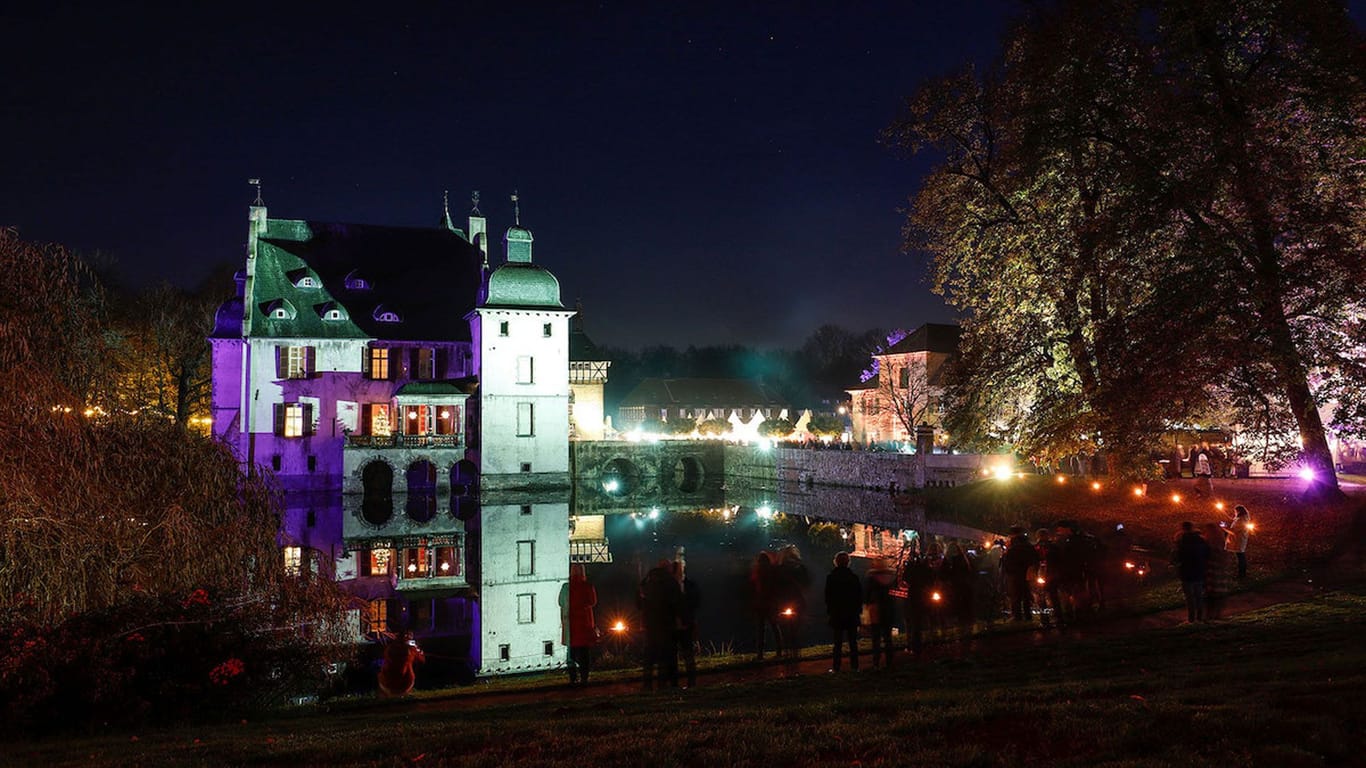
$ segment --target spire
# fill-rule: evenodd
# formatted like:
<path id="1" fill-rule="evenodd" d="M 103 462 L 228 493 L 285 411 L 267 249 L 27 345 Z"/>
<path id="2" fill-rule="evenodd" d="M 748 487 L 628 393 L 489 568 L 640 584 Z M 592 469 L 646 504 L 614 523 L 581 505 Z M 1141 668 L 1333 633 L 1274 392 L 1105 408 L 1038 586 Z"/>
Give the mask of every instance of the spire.
<path id="1" fill-rule="evenodd" d="M 262 207 L 265 205 L 262 198 L 261 189 L 261 183 L 259 178 L 250 178 L 247 183 L 256 187 L 256 196 L 252 206 Z"/>
<path id="2" fill-rule="evenodd" d="M 443 214 L 442 225 L 449 230 L 455 230 L 450 214 L 449 207 L 449 190 L 443 190 Z"/>
<path id="3" fill-rule="evenodd" d="M 583 311 L 582 298 L 576 298 L 575 308 L 574 306 L 575 313 L 571 319 L 571 332 L 576 332 L 580 333 L 584 332 L 583 323 Z"/>
<path id="4" fill-rule="evenodd" d="M 470 216 L 475 217 L 482 217 L 482 213 L 479 208 L 480 197 L 480 193 L 477 189 L 471 192 L 471 199 L 472 207 L 470 212 Z"/>
<path id="5" fill-rule="evenodd" d="M 520 215 L 519 196 L 517 190 L 514 190 L 511 196 L 511 200 L 514 207 L 514 226 L 520 226 Z"/>

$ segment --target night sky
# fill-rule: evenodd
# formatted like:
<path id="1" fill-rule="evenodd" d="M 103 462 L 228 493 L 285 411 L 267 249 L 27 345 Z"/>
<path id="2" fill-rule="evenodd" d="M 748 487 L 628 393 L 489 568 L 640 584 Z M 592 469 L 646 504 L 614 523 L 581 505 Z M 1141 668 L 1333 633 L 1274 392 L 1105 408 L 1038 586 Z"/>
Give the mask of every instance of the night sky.
<path id="1" fill-rule="evenodd" d="M 119 4 L 32 3 L 39 8 L 5 11 L 0 26 L 0 130 L 6 149 L 0 162 L 0 224 L 18 225 L 25 237 L 111 253 L 133 283 L 163 279 L 191 287 L 217 266 L 243 262 L 251 177 L 260 177 L 272 217 L 403 225 L 436 225 L 447 188 L 457 222 L 464 221 L 470 189 L 480 189 L 492 232 L 511 225 L 510 192 L 521 191 L 523 223 L 536 233 L 535 258 L 559 276 L 567 306 L 582 297 L 590 334 L 601 344 L 797 346 L 815 327 L 831 321 L 855 330 L 952 320 L 952 313 L 924 285 L 924 257 L 900 253 L 901 209 L 925 166 L 898 158 L 876 141 L 907 95 L 924 79 L 993 56 L 1015 3 L 1003 0 L 904 3 L 777 3 L 757 9 L 736 3 L 331 3 L 308 10 L 241 3 L 180 3 L 154 13 Z M 1359 23 L 1366 0 L 1352 3 Z"/>

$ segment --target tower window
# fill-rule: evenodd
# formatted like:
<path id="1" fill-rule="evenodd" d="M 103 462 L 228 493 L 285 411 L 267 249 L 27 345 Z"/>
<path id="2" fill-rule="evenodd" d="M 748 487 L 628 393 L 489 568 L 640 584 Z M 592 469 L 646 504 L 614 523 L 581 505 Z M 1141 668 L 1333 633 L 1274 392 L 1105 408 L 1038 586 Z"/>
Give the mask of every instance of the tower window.
<path id="1" fill-rule="evenodd" d="M 516 427 L 516 435 L 520 437 L 527 437 L 534 436 L 534 415 L 533 404 L 528 402 L 521 402 L 516 405 L 517 420 Z"/>
<path id="2" fill-rule="evenodd" d="M 519 384 L 529 384 L 534 383 L 534 362 L 532 356 L 518 356 L 516 362 L 516 382 Z"/>
<path id="3" fill-rule="evenodd" d="M 548 338 L 552 336 L 552 323 L 545 323 L 543 326 L 543 336 Z"/>
<path id="4" fill-rule="evenodd" d="M 509 321 L 501 321 L 499 324 L 499 335 L 503 337 L 509 336 Z"/>

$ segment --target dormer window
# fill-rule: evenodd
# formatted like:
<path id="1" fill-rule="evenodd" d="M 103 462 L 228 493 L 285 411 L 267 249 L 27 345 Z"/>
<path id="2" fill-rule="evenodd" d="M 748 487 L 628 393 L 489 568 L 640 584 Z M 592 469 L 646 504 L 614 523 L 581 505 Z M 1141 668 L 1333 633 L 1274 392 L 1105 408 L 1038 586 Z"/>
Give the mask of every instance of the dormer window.
<path id="1" fill-rule="evenodd" d="M 315 289 L 321 286 L 320 280 L 306 268 L 299 268 L 286 273 L 288 278 L 296 288 L 303 289 Z"/>
<path id="2" fill-rule="evenodd" d="M 356 291 L 368 291 L 374 286 L 366 279 L 359 275 L 357 271 L 353 271 L 348 274 L 344 280 L 344 286 L 347 290 Z"/>
<path id="3" fill-rule="evenodd" d="M 380 305 L 375 308 L 373 316 L 376 321 L 384 323 L 399 323 L 403 321 L 400 315 L 392 310 Z"/>
<path id="4" fill-rule="evenodd" d="M 315 306 L 315 310 L 324 321 L 342 321 L 348 319 L 344 309 L 335 302 L 325 302 Z"/>
<path id="5" fill-rule="evenodd" d="M 261 312 L 269 319 L 278 320 L 286 320 L 293 319 L 296 315 L 294 307 L 286 299 L 276 299 L 271 301 L 262 303 L 259 307 Z"/>

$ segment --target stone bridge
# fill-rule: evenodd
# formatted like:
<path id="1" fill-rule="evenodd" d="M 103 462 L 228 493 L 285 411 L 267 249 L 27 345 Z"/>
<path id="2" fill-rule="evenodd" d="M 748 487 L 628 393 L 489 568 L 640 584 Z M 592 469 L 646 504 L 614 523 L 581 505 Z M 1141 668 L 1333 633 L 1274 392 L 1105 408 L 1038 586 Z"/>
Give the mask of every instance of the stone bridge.
<path id="1" fill-rule="evenodd" d="M 784 486 L 887 490 L 957 485 L 977 479 L 988 457 L 972 455 L 933 455 L 925 457 L 883 452 L 770 448 L 706 441 L 670 440 L 654 442 L 583 441 L 570 444 L 575 508 L 583 514 L 635 511 L 648 506 L 691 509 L 729 505 L 739 485 L 774 484 Z"/>

